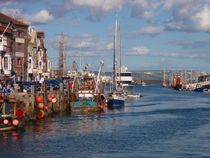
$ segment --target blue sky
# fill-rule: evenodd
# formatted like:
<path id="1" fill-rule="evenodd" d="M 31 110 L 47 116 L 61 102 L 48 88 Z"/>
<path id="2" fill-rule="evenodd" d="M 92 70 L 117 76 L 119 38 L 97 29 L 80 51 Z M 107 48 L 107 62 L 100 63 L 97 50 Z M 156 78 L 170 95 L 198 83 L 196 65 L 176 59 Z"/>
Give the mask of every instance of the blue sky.
<path id="1" fill-rule="evenodd" d="M 0 3 L 1 12 L 20 19 L 33 26 L 39 30 L 44 31 L 46 36 L 45 41 L 49 56 L 56 66 L 58 58 L 58 47 L 59 35 L 62 31 L 65 36 L 65 53 L 69 56 L 65 58 L 69 66 L 74 59 L 79 63 L 79 57 L 71 57 L 81 55 L 82 65 L 90 64 L 90 69 L 97 70 L 101 59 L 105 64 L 104 68 L 106 72 L 112 70 L 112 62 L 114 27 L 117 12 L 119 17 L 121 30 L 121 42 L 122 64 L 127 66 L 131 70 L 160 70 L 166 67 L 169 69 L 189 69 L 200 70 L 209 72 L 210 62 L 210 0 L 88 0 L 11 0 L 1 0 Z"/>

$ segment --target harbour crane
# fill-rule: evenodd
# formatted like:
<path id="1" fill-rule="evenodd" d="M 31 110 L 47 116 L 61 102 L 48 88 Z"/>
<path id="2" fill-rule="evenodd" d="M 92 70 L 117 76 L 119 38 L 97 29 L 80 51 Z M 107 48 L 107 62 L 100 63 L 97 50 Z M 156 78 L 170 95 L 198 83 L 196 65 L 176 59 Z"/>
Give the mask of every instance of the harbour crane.
<path id="1" fill-rule="evenodd" d="M 96 95 L 99 91 L 99 86 L 100 80 L 102 69 L 104 65 L 104 63 L 102 60 L 99 67 L 99 71 L 97 76 L 96 83 L 95 93 Z"/>

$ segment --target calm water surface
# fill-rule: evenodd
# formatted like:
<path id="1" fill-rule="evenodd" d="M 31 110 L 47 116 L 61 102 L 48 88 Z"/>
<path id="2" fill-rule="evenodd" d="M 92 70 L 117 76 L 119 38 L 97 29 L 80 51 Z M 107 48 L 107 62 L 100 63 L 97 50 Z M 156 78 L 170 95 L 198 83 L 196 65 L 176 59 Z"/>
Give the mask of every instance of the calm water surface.
<path id="1" fill-rule="evenodd" d="M 149 85 L 144 87 L 138 86 L 133 89 L 137 92 L 142 92 L 145 97 L 135 100 L 126 101 L 126 107 L 120 110 L 108 111 L 100 115 L 95 114 L 89 115 L 67 115 L 60 117 L 59 116 L 48 118 L 44 121 L 40 121 L 27 125 L 23 131 L 4 133 L 0 133 L 0 158 L 22 158 L 26 157 L 47 158 L 79 157 L 84 158 L 107 158 L 150 157 L 165 157 L 169 158 L 178 157 L 210 157 L 210 93 L 204 93 L 182 92 L 162 88 L 158 85 Z"/>

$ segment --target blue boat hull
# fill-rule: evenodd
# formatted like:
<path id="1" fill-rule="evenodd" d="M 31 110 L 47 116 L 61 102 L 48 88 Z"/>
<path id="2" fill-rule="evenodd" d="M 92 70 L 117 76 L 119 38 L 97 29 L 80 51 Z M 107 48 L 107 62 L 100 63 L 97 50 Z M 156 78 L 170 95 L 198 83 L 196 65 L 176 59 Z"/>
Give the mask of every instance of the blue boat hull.
<path id="1" fill-rule="evenodd" d="M 204 87 L 200 87 L 202 88 L 197 88 L 193 90 L 196 92 L 203 92 L 204 91 Z"/>
<path id="2" fill-rule="evenodd" d="M 124 100 L 116 99 L 109 99 L 108 102 L 108 107 L 109 109 L 120 108 L 124 106 L 125 102 Z"/>

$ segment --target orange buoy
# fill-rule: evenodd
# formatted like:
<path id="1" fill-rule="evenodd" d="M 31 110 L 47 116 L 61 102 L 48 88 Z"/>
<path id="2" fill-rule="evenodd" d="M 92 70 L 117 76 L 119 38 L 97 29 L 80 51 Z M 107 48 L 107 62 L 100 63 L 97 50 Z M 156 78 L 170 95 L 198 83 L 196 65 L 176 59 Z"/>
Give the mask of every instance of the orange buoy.
<path id="1" fill-rule="evenodd" d="M 43 101 L 42 96 L 37 96 L 36 99 L 37 103 L 42 103 Z"/>
<path id="2" fill-rule="evenodd" d="M 4 119 L 3 122 L 4 125 L 8 125 L 9 122 L 8 119 Z"/>
<path id="3" fill-rule="evenodd" d="M 18 126 L 19 122 L 17 119 L 14 119 L 12 122 L 13 126 Z"/>
<path id="4" fill-rule="evenodd" d="M 45 113 L 44 112 L 41 108 L 39 111 L 38 109 L 37 115 L 36 115 L 38 119 L 41 119 L 45 117 Z"/>
<path id="5" fill-rule="evenodd" d="M 44 104 L 42 103 L 38 103 L 38 107 L 39 109 L 43 109 L 44 108 Z"/>

